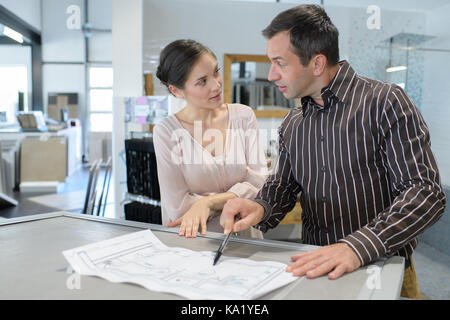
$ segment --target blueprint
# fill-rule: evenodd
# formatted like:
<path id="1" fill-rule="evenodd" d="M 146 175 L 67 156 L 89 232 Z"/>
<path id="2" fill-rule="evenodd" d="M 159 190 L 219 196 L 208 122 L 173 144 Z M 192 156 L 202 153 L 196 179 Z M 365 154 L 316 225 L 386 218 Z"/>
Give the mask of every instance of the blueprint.
<path id="1" fill-rule="evenodd" d="M 270 261 L 254 261 L 249 259 L 229 257 L 224 254 L 217 264 L 213 266 L 214 251 L 195 251 L 178 247 L 169 247 L 165 245 L 149 230 L 144 230 L 62 252 L 64 256 L 74 270 L 83 275 L 97 276 L 113 282 L 124 282 L 137 284 L 153 291 L 171 293 L 190 299 L 255 299 L 265 294 L 299 279 L 290 273 L 285 272 L 286 265 L 278 262 Z"/>

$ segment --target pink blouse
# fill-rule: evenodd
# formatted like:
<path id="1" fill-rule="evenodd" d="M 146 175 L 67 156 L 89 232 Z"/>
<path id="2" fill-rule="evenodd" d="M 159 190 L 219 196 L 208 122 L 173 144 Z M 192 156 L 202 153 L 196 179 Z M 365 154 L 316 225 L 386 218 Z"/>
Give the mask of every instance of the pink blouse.
<path id="1" fill-rule="evenodd" d="M 259 143 L 259 137 L 257 121 L 252 109 L 244 105 L 238 104 L 228 104 L 229 118 L 225 141 L 224 155 L 215 157 L 205 148 L 185 129 L 174 115 L 170 115 L 155 126 L 153 133 L 153 139 L 155 148 L 162 207 L 162 220 L 164 225 L 179 218 L 187 212 L 196 200 L 203 196 L 220 193 L 231 192 L 242 198 L 254 198 L 268 176 L 267 164 L 263 150 Z M 214 136 L 221 133 L 215 129 L 206 131 L 207 135 Z M 222 138 L 215 141 L 223 141 Z"/>

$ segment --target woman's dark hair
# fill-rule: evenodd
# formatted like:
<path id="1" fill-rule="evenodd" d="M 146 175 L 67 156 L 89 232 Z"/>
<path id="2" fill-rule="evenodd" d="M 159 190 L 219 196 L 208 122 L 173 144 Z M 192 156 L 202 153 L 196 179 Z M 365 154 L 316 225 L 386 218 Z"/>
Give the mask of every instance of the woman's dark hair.
<path id="1" fill-rule="evenodd" d="M 177 40 L 167 45 L 162 51 L 160 55 L 159 65 L 156 74 L 157 78 L 167 87 L 172 85 L 178 88 L 183 89 L 189 74 L 193 66 L 204 53 L 210 53 L 215 59 L 216 57 L 210 49 L 203 45 L 193 40 L 187 39 L 188 40 L 183 39 L 181 40 Z"/>
<path id="2" fill-rule="evenodd" d="M 292 47 L 294 53 L 299 56 L 301 63 L 306 66 L 314 54 L 322 54 L 326 56 L 328 65 L 332 66 L 337 64 L 339 60 L 339 52 L 338 39 L 339 33 L 337 29 L 333 24 L 322 7 L 315 5 L 300 5 L 282 12 L 273 19 L 269 26 L 262 31 L 263 35 L 268 39 L 283 31 L 290 31 L 290 40 Z"/>

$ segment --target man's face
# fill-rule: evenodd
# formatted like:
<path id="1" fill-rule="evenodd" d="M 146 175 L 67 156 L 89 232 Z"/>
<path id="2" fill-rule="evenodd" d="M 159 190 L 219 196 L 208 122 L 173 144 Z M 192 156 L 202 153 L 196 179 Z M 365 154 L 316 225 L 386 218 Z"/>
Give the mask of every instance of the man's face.
<path id="1" fill-rule="evenodd" d="M 303 66 L 299 57 L 291 50 L 290 37 L 288 30 L 279 33 L 267 40 L 267 55 L 271 61 L 271 67 L 268 76 L 268 80 L 274 82 L 287 99 L 299 98 L 313 94 L 312 93 L 312 84 L 314 79 L 311 65 L 311 61 L 307 66 Z"/>

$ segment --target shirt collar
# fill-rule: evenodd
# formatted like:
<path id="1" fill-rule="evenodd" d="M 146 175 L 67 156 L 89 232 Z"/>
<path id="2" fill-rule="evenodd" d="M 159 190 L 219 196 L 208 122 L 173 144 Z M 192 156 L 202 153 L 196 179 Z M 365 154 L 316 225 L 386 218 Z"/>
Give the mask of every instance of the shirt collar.
<path id="1" fill-rule="evenodd" d="M 326 87 L 322 88 L 321 93 L 322 98 L 324 102 L 324 106 L 321 106 L 315 103 L 313 99 L 309 96 L 303 97 L 301 100 L 303 113 L 304 115 L 310 105 L 316 108 L 321 111 L 324 111 L 330 108 L 333 104 L 333 102 L 345 102 L 347 99 L 347 94 L 354 81 L 356 74 L 347 61 L 344 60 L 339 62 L 340 67 L 334 78 L 330 82 Z"/>

